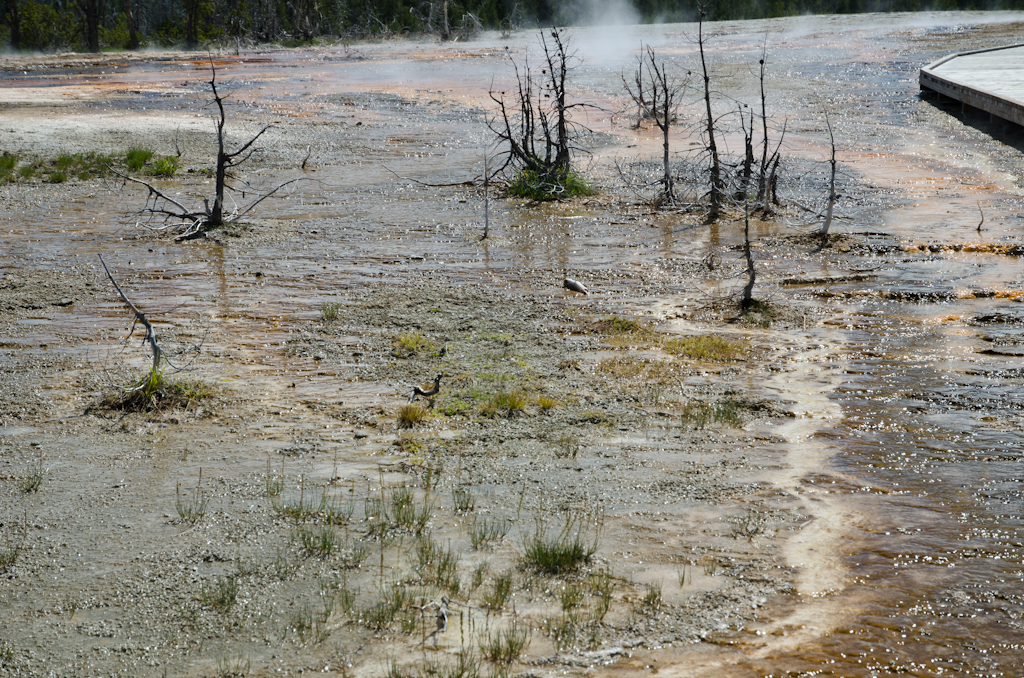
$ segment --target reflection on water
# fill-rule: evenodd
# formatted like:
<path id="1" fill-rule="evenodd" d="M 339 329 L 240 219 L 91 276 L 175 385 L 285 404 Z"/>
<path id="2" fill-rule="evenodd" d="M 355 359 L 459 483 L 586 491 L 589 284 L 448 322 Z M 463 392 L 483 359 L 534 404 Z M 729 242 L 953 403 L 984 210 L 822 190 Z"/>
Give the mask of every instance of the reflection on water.
<path id="1" fill-rule="evenodd" d="M 664 667 L 661 672 L 751 675 L 1018 675 L 1024 656 L 1021 644 L 1024 489 L 1021 485 L 1021 284 L 1020 159 L 1017 152 L 965 126 L 917 97 L 916 68 L 947 52 L 1006 42 L 1020 27 L 1017 14 L 923 14 L 918 15 L 810 18 L 714 25 L 709 45 L 716 83 L 725 96 L 756 101 L 755 63 L 767 38 L 772 115 L 789 120 L 784 154 L 810 162 L 826 158 L 822 110 L 831 110 L 849 191 L 839 230 L 874 233 L 867 247 L 817 258 L 791 248 L 759 250 L 763 279 L 870 271 L 872 276 L 777 291 L 792 303 L 828 306 L 829 318 L 778 334 L 778 358 L 786 367 L 776 380 L 751 387 L 799 395 L 798 418 L 776 431 L 786 463 L 776 480 L 785 501 L 805 506 L 812 518 L 786 554 L 798 574 L 798 605 L 772 623 L 735 633 L 714 662 Z M 609 304 L 668 313 L 697 307 L 719 288 L 696 289 L 687 263 L 736 243 L 736 229 L 683 229 L 675 219 L 596 203 L 570 212 L 557 205 L 529 210 L 492 201 L 492 237 L 480 244 L 482 210 L 476 189 L 436 189 L 395 178 L 383 165 L 408 178 L 441 183 L 479 176 L 488 137 L 482 123 L 491 79 L 507 77 L 502 48 L 536 49 L 531 34 L 503 40 L 493 35 L 464 46 L 402 43 L 219 59 L 219 76 L 253 118 L 308 116 L 331 126 L 322 139 L 275 137 L 301 158 L 308 143 L 338 144 L 346 164 L 319 164 L 313 181 L 264 206 L 264 234 L 243 247 L 208 242 L 179 246 L 143 238 L 110 203 L 112 193 L 81 189 L 58 213 L 42 197 L 33 210 L 3 217 L 5 270 L 21 266 L 94 268 L 96 252 L 108 253 L 128 285 L 161 310 L 181 305 L 234 332 L 232 343 L 212 341 L 207 349 L 236 357 L 236 378 L 262 380 L 270 388 L 312 388 L 330 371 L 267 348 L 284 345 L 300 322 L 317 318 L 321 303 L 340 291 L 369 281 L 442 279 L 556 293 L 566 271 L 581 276 Z M 92 108 L 161 111 L 153 123 L 167 131 L 189 117 L 206 75 L 203 61 L 120 63 L 116 69 L 6 74 L 0 88 L 20 102 L 64 88 L 90 105 L 67 114 L 93 116 Z M 584 61 L 578 81 L 596 100 L 610 102 L 620 94 L 620 78 L 641 38 L 685 68 L 693 58 L 692 24 L 624 29 L 613 48 L 600 49 L 594 31 L 575 30 Z M 657 152 L 657 138 L 618 127 L 610 105 L 588 120 L 594 129 L 619 135 L 602 147 L 594 171 L 605 182 L 615 179 L 599 165 L 612 157 Z M 101 304 L 61 314 L 62 332 L 95 337 L 97 308 L 110 335 L 125 321 L 120 304 L 107 297 Z M 21 341 L 40 344 L 52 332 L 29 320 Z M 791 231 L 788 224 L 759 224 L 758 239 Z M 268 171 L 263 179 L 298 176 L 294 164 Z M 979 201 L 985 204 L 986 231 L 976 234 Z M 90 87 L 116 99 L 90 99 Z"/>

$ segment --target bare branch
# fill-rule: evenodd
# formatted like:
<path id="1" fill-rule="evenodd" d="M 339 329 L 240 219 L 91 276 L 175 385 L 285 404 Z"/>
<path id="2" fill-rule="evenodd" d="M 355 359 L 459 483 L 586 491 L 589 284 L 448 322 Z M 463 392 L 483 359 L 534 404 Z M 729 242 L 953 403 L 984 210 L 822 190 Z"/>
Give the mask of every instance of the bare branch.
<path id="1" fill-rule="evenodd" d="M 443 187 L 466 186 L 475 186 L 479 178 L 480 177 L 474 177 L 473 179 L 460 182 L 444 183 L 430 183 L 403 176 L 392 170 L 382 163 L 381 166 L 390 173 L 402 180 L 406 181 L 410 181 L 419 185 L 430 187 Z"/>
<path id="2" fill-rule="evenodd" d="M 101 255 L 98 255 L 105 272 L 121 298 L 127 304 L 134 315 L 132 330 L 134 332 L 134 326 L 136 321 L 142 324 L 146 330 L 147 334 L 145 339 L 150 345 L 153 357 L 151 372 L 156 373 L 159 369 L 162 353 L 161 349 L 157 340 L 155 332 L 149 320 L 131 301 L 123 291 L 113 277 Z"/>

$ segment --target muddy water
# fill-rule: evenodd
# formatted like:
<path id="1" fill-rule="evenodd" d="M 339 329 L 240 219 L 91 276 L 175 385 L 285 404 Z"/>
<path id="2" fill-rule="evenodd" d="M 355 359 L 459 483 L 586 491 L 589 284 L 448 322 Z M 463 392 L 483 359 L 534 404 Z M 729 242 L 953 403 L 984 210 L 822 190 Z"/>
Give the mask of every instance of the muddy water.
<path id="1" fill-rule="evenodd" d="M 721 635 L 715 648 L 677 664 L 666 650 L 661 672 L 676 675 L 1017 675 L 1022 664 L 1021 407 L 1021 259 L 996 253 L 999 247 L 1021 244 L 1020 151 L 962 124 L 917 96 L 916 68 L 947 52 L 1010 42 L 1022 27 L 1020 15 L 986 13 L 793 19 L 715 25 L 708 44 L 720 94 L 756 103 L 756 61 L 767 42 L 770 114 L 787 120 L 786 154 L 821 182 L 827 151 L 822 110 L 827 107 L 836 127 L 844 195 L 838 231 L 853 234 L 863 247 L 819 257 L 777 238 L 808 229 L 796 213 L 785 223 L 756 224 L 765 293 L 808 310 L 803 324 L 754 334 L 776 346 L 772 358 L 784 366 L 773 379 L 750 387 L 791 401 L 795 418 L 769 429 L 780 464 L 761 478 L 779 488 L 778 506 L 809 516 L 782 554 L 794 573 L 797 594 L 760 625 Z M 4 221 L 4 266 L 90 268 L 100 251 L 161 309 L 186 303 L 202 322 L 238 327 L 234 342 L 212 340 L 207 349 L 241 355 L 227 379 L 252 381 L 270 393 L 317 393 L 333 382 L 333 368 L 271 352 L 338 290 L 368 282 L 424 280 L 436 275 L 467 284 L 557 292 L 564 271 L 587 279 L 607 307 L 652 312 L 674 331 L 697 327 L 679 315 L 700 308 L 710 295 L 737 288 L 734 279 L 694 290 L 670 263 L 698 259 L 715 246 L 733 268 L 736 228 L 682 228 L 675 219 L 595 202 L 570 211 L 558 206 L 528 210 L 492 202 L 492 238 L 477 244 L 482 219 L 479 190 L 428 188 L 390 174 L 439 184 L 478 176 L 488 139 L 483 124 L 489 83 L 507 75 L 502 48 L 537 54 L 532 34 L 449 46 L 404 43 L 218 58 L 218 76 L 231 91 L 244 130 L 275 121 L 260 181 L 301 176 L 293 161 L 311 147 L 315 177 L 260 213 L 277 225 L 251 248 L 200 242 L 186 248 L 138 236 L 125 212 L 137 194 L 73 189 L 55 217 L 50 202 Z M 117 150 L 140 128 L 162 137 L 166 152 L 179 129 L 187 136 L 186 161 L 209 132 L 209 121 L 194 112 L 206 66 L 187 59 L 4 73 L 0 88 L 8 102 L 53 102 L 73 108 L 61 128 L 18 124 L 20 148 L 70 148 L 81 126 L 96 130 L 96 144 Z M 625 128 L 619 78 L 642 39 L 686 68 L 695 67 L 692 24 L 578 31 L 579 81 L 589 98 L 602 104 L 587 120 L 597 133 L 593 175 L 614 188 L 609 158 L 656 154 L 657 138 Z M 100 305 L 102 320 L 73 307 L 60 316 L 62 333 L 90 339 L 61 348 L 79 356 L 98 349 L 123 331 L 124 310 L 112 300 Z M 28 349 L 53 340 L 49 323 L 28 319 L 15 338 Z M 826 284 L 782 285 L 785 276 L 841 276 L 866 271 L 870 278 Z M 328 141 L 288 125 L 294 118 L 333 125 L 341 131 Z M 813 198 L 806 182 L 788 190 L 803 201 Z M 985 231 L 976 233 L 979 201 L 986 212 Z M 696 94 L 690 92 L 686 112 L 697 110 Z M 380 391 L 354 394 L 372 401 Z"/>

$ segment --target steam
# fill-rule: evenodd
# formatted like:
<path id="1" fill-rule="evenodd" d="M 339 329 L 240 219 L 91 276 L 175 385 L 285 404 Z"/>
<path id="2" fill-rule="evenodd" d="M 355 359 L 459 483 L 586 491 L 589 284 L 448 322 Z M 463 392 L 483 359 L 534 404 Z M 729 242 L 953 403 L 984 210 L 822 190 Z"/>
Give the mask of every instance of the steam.
<path id="1" fill-rule="evenodd" d="M 560 25 L 592 26 L 632 26 L 640 23 L 642 17 L 628 0 L 571 0 L 558 8 L 556 17 Z"/>
<path id="2" fill-rule="evenodd" d="M 619 61 L 631 54 L 635 50 L 639 40 L 638 26 L 643 18 L 628 0 L 571 0 L 558 8 L 557 18 L 560 25 L 584 26 L 589 28 L 573 31 L 573 45 L 580 57 L 589 64 L 599 64 Z"/>

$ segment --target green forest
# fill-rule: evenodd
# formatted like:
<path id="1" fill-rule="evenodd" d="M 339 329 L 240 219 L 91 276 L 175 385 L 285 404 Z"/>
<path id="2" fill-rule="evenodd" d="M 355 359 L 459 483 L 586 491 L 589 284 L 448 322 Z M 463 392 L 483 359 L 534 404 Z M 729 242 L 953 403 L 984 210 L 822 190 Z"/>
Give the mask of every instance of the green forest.
<path id="1" fill-rule="evenodd" d="M 313 0 L 0 0 L 3 4 L 0 43 L 6 51 L 115 51 L 157 47 L 198 49 L 211 44 L 276 43 L 291 47 L 319 40 L 380 38 L 405 34 L 432 33 L 446 39 L 482 29 L 512 30 L 539 25 L 571 25 L 580 23 L 586 0 Z M 633 0 L 634 9 L 644 22 L 688 21 L 695 19 L 703 1 L 709 20 L 752 19 L 805 14 L 830 14 L 932 10 L 1024 9 L 1024 0 L 791 0 Z"/>

